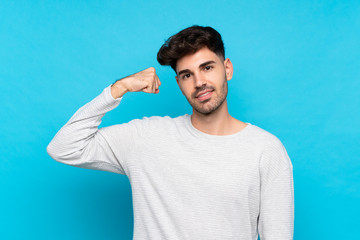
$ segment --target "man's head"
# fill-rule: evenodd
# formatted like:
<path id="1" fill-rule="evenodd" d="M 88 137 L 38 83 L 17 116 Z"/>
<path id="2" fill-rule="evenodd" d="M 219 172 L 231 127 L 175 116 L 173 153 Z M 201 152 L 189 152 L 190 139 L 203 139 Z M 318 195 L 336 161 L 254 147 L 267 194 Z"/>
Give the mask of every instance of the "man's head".
<path id="1" fill-rule="evenodd" d="M 225 56 L 224 45 L 220 34 L 214 29 L 210 27 L 204 27 L 195 25 L 181 31 L 167 39 L 158 52 L 157 57 L 158 62 L 162 65 L 170 65 L 177 74 L 176 68 L 178 60 L 187 55 L 192 54 L 204 47 L 206 47 L 215 53 L 224 60 Z"/>
<path id="2" fill-rule="evenodd" d="M 226 100 L 228 89 L 227 81 L 231 79 L 233 70 L 231 61 L 224 56 L 224 45 L 222 41 L 221 36 L 217 31 L 210 27 L 192 26 L 181 31 L 168 39 L 160 49 L 157 56 L 158 60 L 161 65 L 170 65 L 176 73 L 176 80 L 183 94 L 196 112 L 203 114 L 209 114 L 221 107 Z"/>

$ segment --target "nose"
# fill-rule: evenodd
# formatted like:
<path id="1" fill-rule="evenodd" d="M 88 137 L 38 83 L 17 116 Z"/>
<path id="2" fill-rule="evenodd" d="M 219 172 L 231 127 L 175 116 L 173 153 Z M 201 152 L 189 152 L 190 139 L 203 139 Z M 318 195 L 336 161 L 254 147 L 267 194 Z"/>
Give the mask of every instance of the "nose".
<path id="1" fill-rule="evenodd" d="M 206 81 L 205 77 L 200 74 L 194 74 L 195 87 L 198 87 L 199 88 L 205 85 L 206 85 Z"/>

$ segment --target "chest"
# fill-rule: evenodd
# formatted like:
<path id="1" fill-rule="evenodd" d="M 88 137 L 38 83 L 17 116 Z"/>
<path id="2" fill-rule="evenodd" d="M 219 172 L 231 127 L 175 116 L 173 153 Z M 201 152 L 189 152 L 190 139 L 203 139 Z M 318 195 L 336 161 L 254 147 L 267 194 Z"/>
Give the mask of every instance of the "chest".
<path id="1" fill-rule="evenodd" d="M 258 162 L 259 157 L 256 151 L 252 147 L 245 143 L 240 143 L 236 144 L 225 142 L 221 143 L 205 142 L 200 141 L 196 142 L 178 141 L 167 139 L 149 141 L 143 148 L 141 154 L 135 155 L 131 161 L 131 165 L 135 173 L 132 177 L 137 178 L 139 184 L 145 184 L 148 189 L 155 189 L 153 191 L 171 193 L 190 198 L 196 193 L 198 197 L 206 199 L 212 198 L 216 201 L 233 199 L 234 200 L 243 198 L 247 195 L 258 192 L 260 186 Z"/>

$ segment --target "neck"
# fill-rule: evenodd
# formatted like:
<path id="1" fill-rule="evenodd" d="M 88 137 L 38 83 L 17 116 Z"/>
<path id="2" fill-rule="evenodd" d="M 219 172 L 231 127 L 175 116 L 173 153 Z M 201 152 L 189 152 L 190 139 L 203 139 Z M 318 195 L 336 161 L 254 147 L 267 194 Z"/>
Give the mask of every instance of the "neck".
<path id="1" fill-rule="evenodd" d="M 248 125 L 234 118 L 230 115 L 228 111 L 227 100 L 225 100 L 221 106 L 216 110 L 210 114 L 203 114 L 198 112 L 193 109 L 193 113 L 191 117 L 191 121 L 193 126 L 199 130 L 205 133 L 212 135 L 227 135 L 234 134 Z"/>

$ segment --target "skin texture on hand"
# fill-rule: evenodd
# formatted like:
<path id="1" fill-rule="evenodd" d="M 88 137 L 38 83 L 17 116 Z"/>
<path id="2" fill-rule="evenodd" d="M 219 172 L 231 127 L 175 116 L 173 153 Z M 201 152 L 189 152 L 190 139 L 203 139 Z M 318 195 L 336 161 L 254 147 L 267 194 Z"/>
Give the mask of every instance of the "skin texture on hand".
<path id="1" fill-rule="evenodd" d="M 116 99 L 122 97 L 127 91 L 127 90 L 122 84 L 118 83 L 119 84 L 113 84 L 111 87 L 111 94 L 114 99 Z"/>
<path id="2" fill-rule="evenodd" d="M 151 67 L 146 69 L 119 80 L 114 83 L 111 87 L 111 93 L 114 98 L 119 98 L 127 92 L 140 92 L 140 91 L 148 93 L 159 93 L 159 87 L 161 83 L 156 73 L 155 68 Z"/>

